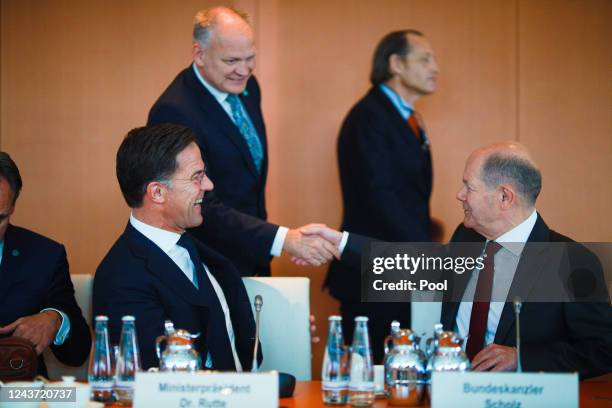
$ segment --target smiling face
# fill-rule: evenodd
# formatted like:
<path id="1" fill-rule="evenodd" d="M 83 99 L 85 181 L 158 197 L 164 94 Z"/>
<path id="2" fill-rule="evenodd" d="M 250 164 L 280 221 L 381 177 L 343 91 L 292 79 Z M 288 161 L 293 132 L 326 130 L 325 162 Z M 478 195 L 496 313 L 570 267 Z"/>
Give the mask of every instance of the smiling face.
<path id="1" fill-rule="evenodd" d="M 238 94 L 243 92 L 250 77 L 255 67 L 255 49 L 252 29 L 245 21 L 237 17 L 229 16 L 218 23 L 211 31 L 208 41 L 204 44 L 197 42 L 193 44 L 193 56 L 196 66 L 204 79 L 219 91 L 232 94 Z"/>
<path id="2" fill-rule="evenodd" d="M 484 182 L 481 177 L 481 168 L 483 160 L 482 154 L 475 153 L 471 155 L 466 164 L 463 176 L 463 186 L 458 192 L 456 197 L 462 204 L 464 212 L 464 218 L 463 223 L 466 228 L 472 228 L 482 235 L 489 239 L 493 239 L 497 237 L 498 233 L 496 230 L 497 224 L 501 217 L 496 195 L 498 189 L 489 187 Z"/>
<path id="3" fill-rule="evenodd" d="M 439 69 L 431 46 L 427 40 L 421 36 L 409 34 L 408 39 L 411 49 L 408 55 L 404 57 L 397 55 L 393 56 L 392 68 L 399 92 L 406 100 L 410 101 L 425 95 L 429 95 L 435 91 Z"/>
<path id="4" fill-rule="evenodd" d="M 213 184 L 206 174 L 200 151 L 196 143 L 192 143 L 176 156 L 177 169 L 165 186 L 165 198 L 164 207 L 165 229 L 176 232 L 182 233 L 188 228 L 199 226 L 203 221 L 201 205 L 205 192 L 212 190 Z"/>
<path id="5" fill-rule="evenodd" d="M 0 240 L 1 242 L 4 238 L 10 219 L 15 207 L 13 202 L 14 196 L 13 192 L 7 181 L 4 177 L 0 177 Z"/>

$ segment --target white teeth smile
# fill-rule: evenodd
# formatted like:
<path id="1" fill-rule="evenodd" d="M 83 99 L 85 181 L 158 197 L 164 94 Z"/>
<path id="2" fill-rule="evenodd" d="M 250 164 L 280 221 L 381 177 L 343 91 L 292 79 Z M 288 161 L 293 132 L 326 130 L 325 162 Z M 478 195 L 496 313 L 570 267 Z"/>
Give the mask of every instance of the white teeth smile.
<path id="1" fill-rule="evenodd" d="M 200 199 L 196 200 L 195 205 L 200 205 L 202 203 L 203 199 L 201 197 Z"/>

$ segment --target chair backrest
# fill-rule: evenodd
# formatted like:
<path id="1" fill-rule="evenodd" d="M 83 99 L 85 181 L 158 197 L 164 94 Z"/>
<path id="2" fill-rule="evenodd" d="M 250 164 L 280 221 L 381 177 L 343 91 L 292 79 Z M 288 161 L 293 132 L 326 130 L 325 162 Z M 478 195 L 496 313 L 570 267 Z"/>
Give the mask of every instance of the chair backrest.
<path id="1" fill-rule="evenodd" d="M 260 336 L 262 351 L 264 359 L 260 370 L 276 370 L 293 374 L 299 380 L 311 380 L 311 343 L 309 318 L 310 314 L 309 299 L 309 278 L 304 278 L 275 277 L 273 278 L 243 278 L 252 307 L 254 298 L 259 293 L 264 301 L 260 318 Z M 71 278 L 75 289 L 75 297 L 87 321 L 91 321 L 93 276 L 86 274 L 72 274 Z M 49 379 L 60 379 L 64 375 L 74 376 L 79 380 L 87 380 L 88 360 L 81 367 L 71 367 L 63 364 L 57 360 L 48 348 L 44 353 L 44 357 L 48 372 Z"/>
<path id="2" fill-rule="evenodd" d="M 411 313 L 411 328 L 417 335 L 421 336 L 422 345 L 424 345 L 425 340 L 433 335 L 434 324 L 441 322 L 442 301 L 437 301 L 440 295 L 439 293 L 424 291 L 420 291 L 412 294 Z"/>
<path id="3" fill-rule="evenodd" d="M 91 321 L 92 298 L 93 280 L 93 276 L 88 274 L 72 274 L 71 278 L 75 291 L 75 298 L 83 314 L 87 322 Z M 67 375 L 74 376 L 79 380 L 87 380 L 88 359 L 81 367 L 73 367 L 65 365 L 57 360 L 49 348 L 43 353 L 49 379 L 56 380 L 60 380 L 62 376 Z"/>
<path id="4" fill-rule="evenodd" d="M 255 277 L 251 278 L 243 278 L 253 310 L 253 299 L 258 293 L 263 299 L 263 304 L 260 315 L 260 339 L 263 356 L 263 361 L 259 371 L 275 370 L 292 374 L 300 381 L 311 380 L 311 342 L 309 318 L 310 314 L 309 299 L 309 279 L 293 277 Z"/>

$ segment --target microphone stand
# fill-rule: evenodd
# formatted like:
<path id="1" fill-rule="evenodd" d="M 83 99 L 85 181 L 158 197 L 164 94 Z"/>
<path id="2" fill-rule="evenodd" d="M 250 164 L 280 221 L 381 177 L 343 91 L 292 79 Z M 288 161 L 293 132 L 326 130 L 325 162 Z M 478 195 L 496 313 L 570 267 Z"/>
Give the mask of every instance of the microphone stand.
<path id="1" fill-rule="evenodd" d="M 259 341 L 259 335 L 260 315 L 261 309 L 263 305 L 262 295 L 256 295 L 254 301 L 255 312 L 256 316 L 255 337 L 255 341 L 253 355 L 252 367 L 251 372 L 257 372 L 258 370 L 257 364 L 257 360 Z"/>
<path id="2" fill-rule="evenodd" d="M 516 372 L 521 374 L 522 370 L 521 358 L 520 343 L 520 313 L 522 306 L 522 302 L 520 297 L 516 296 L 513 301 L 515 314 L 516 326 L 516 344 L 517 356 L 516 354 L 517 361 L 517 365 Z"/>

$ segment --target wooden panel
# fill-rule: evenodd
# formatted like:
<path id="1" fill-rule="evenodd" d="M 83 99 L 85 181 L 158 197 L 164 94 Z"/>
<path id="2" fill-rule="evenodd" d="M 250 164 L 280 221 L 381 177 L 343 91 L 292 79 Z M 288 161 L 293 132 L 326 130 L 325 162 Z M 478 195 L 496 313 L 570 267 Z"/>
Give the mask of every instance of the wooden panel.
<path id="1" fill-rule="evenodd" d="M 206 1 L 186 1 L 171 5 L 163 1 L 47 1 L 2 1 L 2 64 L 1 147 L 12 155 L 19 166 L 24 180 L 24 188 L 13 222 L 33 229 L 66 244 L 72 272 L 93 273 L 99 262 L 126 224 L 129 211 L 120 194 L 114 171 L 116 149 L 126 132 L 132 128 L 144 125 L 149 107 L 178 72 L 190 62 L 191 27 L 194 11 L 206 6 Z"/>
<path id="2" fill-rule="evenodd" d="M 551 227 L 577 240 L 588 241 L 612 241 L 612 220 L 610 213 L 612 198 L 612 121 L 611 108 L 612 88 L 610 40 L 612 36 L 612 2 L 605 0 L 573 1 L 520 1 L 520 139 L 532 150 L 543 171 L 543 191 L 538 207 Z"/>

